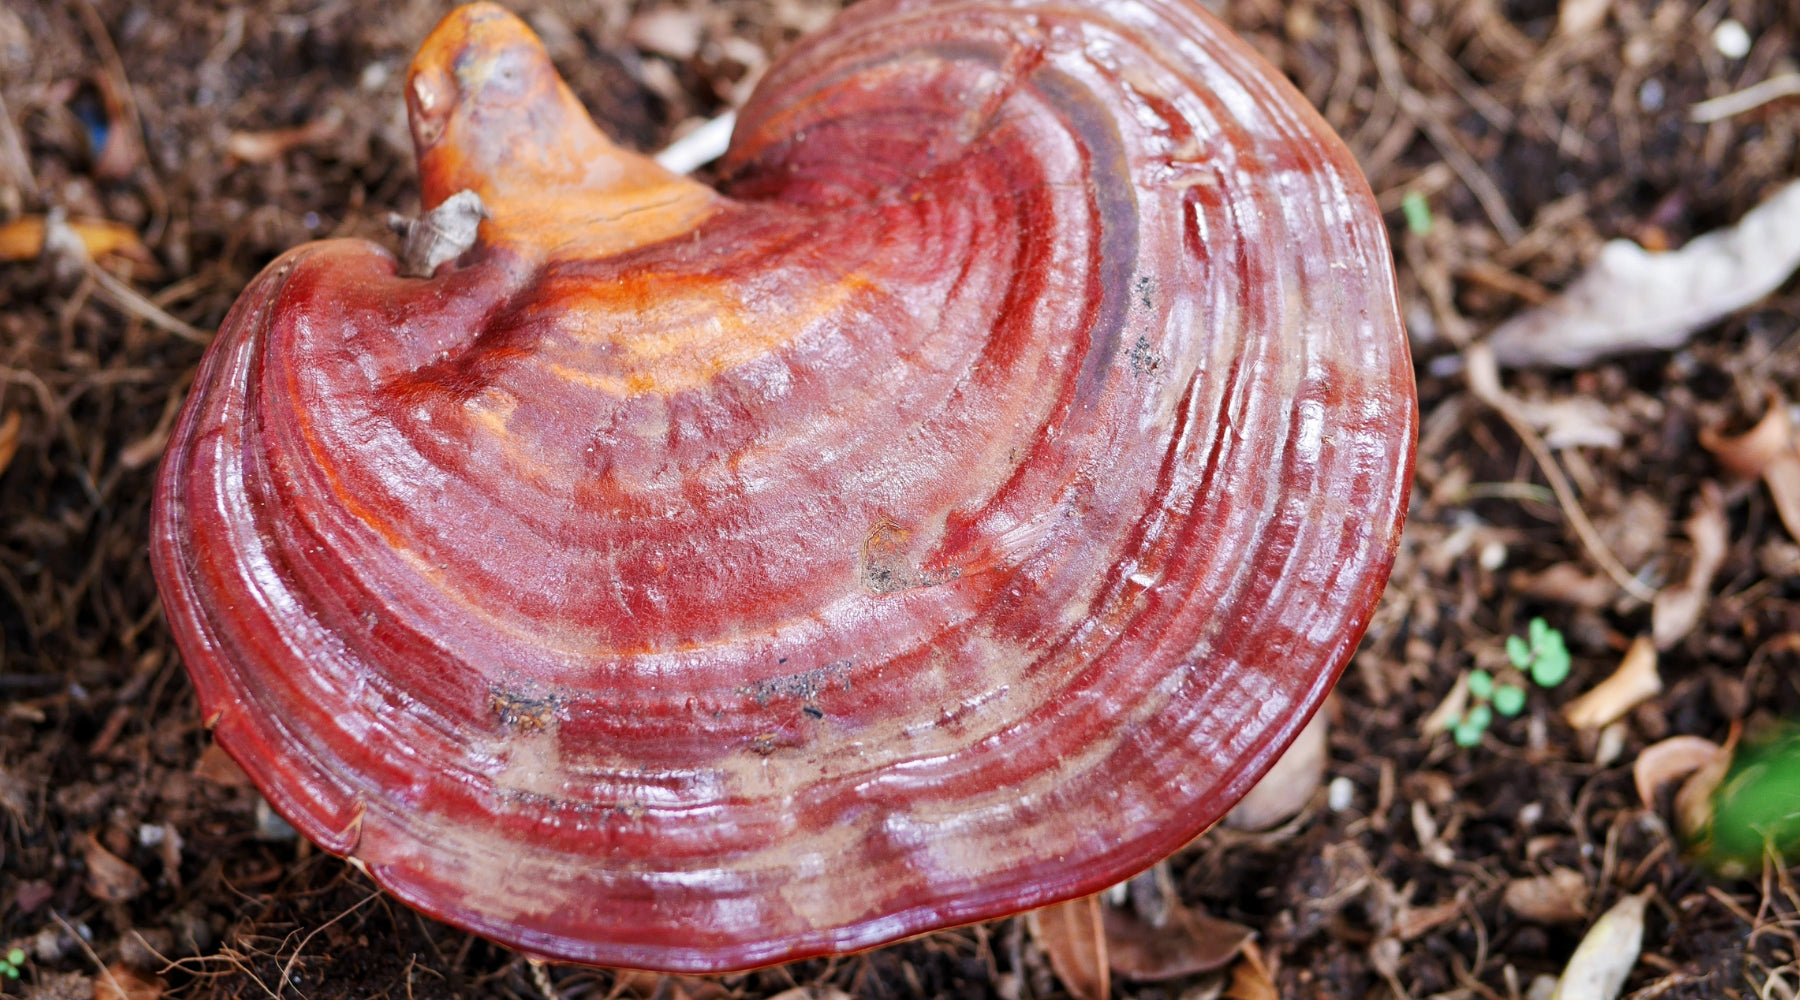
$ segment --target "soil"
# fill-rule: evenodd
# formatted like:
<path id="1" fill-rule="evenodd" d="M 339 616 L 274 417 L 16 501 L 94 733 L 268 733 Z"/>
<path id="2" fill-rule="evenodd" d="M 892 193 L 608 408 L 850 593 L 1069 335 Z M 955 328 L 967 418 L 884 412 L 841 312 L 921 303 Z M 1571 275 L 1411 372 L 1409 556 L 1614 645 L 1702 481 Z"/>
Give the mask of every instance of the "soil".
<path id="1" fill-rule="evenodd" d="M 1668 802 L 1641 803 L 1631 769 L 1642 748 L 1679 733 L 1717 740 L 1800 710 L 1800 552 L 1763 487 L 1731 478 L 1698 442 L 1701 431 L 1747 428 L 1773 399 L 1800 397 L 1800 286 L 1794 282 L 1672 352 L 1637 352 L 1573 370 L 1505 372 L 1507 389 L 1526 404 L 1577 404 L 1615 440 L 1558 449 L 1576 500 L 1606 545 L 1649 588 L 1682 581 L 1695 552 L 1683 522 L 1718 488 L 1729 542 L 1698 623 L 1661 653 L 1662 689 L 1603 735 L 1571 728 L 1558 709 L 1611 672 L 1653 612 L 1602 574 L 1518 433 L 1457 375 L 1458 346 L 1569 282 L 1611 237 L 1671 248 L 1736 219 L 1800 171 L 1800 101 L 1788 96 L 1708 126 L 1690 121 L 1691 105 L 1796 68 L 1800 7 L 1787 0 L 1613 0 L 1597 24 L 1560 31 L 1553 0 L 1231 0 L 1221 12 L 1325 111 L 1364 164 L 1389 220 L 1419 362 L 1424 431 L 1411 522 L 1388 596 L 1332 703 L 1328 774 L 1351 793 L 1333 809 L 1322 786 L 1299 817 L 1266 834 L 1211 832 L 1168 867 L 1183 902 L 1255 929 L 1257 951 L 1282 997 L 1519 997 L 1564 968 L 1591 919 L 1627 895 L 1650 889 L 1643 953 L 1623 987 L 1634 997 L 1792 997 L 1800 974 L 1800 895 L 1779 861 L 1734 879 L 1708 869 L 1676 836 Z M 0 224 L 50 210 L 123 224 L 143 246 L 103 261 L 112 284 L 58 254 L 0 264 L 0 417 L 17 414 L 16 448 L 0 477 L 0 949 L 26 953 L 4 993 L 44 997 L 697 997 L 828 996 L 1059 997 L 1064 989 L 1021 919 L 965 928 L 862 954 L 711 980 L 537 965 L 381 896 L 358 871 L 294 838 L 209 741 L 161 616 L 144 551 L 151 481 L 164 438 L 210 332 L 249 279 L 279 252 L 308 239 L 349 234 L 394 243 L 387 216 L 418 210 L 399 86 L 410 51 L 448 7 L 433 0 L 278 2 L 241 7 L 187 0 L 11 0 L 0 14 Z M 650 149 L 741 100 L 766 62 L 833 13 L 830 0 L 519 2 L 578 94 L 623 142 Z M 1504 663 L 1503 642 L 1539 615 L 1563 632 L 1573 656 L 1573 675 L 1466 748 L 1421 726 L 1470 667 Z M 1207 974 L 1113 988 L 1134 997 L 1255 996 L 1254 977 Z M 1560 869 L 1576 903 L 1558 919 L 1507 904 L 1507 887 Z M 1748 54 L 1726 55 L 1714 32 L 1728 18 L 1746 29 Z M 1401 206 L 1412 192 L 1431 210 L 1429 233 L 1409 228 Z"/>

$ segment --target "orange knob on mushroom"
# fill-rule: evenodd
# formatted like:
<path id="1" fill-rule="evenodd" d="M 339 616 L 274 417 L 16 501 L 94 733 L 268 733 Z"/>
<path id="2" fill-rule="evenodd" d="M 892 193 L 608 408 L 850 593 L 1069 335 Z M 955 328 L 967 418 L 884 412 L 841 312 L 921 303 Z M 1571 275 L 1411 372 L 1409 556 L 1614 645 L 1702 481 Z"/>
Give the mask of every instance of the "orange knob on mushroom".
<path id="1" fill-rule="evenodd" d="M 1094 892 L 1183 845 L 1244 793 L 1315 710 L 1363 632 L 1389 571 L 1407 498 L 1417 418 L 1381 217 L 1348 152 L 1278 74 L 1188 0 L 1091 1 L 867 0 L 773 68 L 741 116 L 719 193 L 666 171 L 600 136 L 521 22 L 489 3 L 455 11 L 424 44 L 407 84 L 426 207 L 471 190 L 485 212 L 472 246 L 416 278 L 379 246 L 341 239 L 302 246 L 274 262 L 245 292 L 208 353 L 160 474 L 152 551 L 167 613 L 215 736 L 294 826 L 421 910 L 536 954 L 570 961 L 673 970 L 726 970 L 865 946 Z"/>

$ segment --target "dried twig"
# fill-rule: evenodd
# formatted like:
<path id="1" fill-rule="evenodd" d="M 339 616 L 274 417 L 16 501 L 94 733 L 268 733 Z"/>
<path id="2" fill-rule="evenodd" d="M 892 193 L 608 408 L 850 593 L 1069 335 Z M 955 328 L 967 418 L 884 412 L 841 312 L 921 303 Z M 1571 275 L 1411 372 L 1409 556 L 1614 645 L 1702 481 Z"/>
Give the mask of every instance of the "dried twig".
<path id="1" fill-rule="evenodd" d="M 1518 402 L 1500 385 L 1497 363 L 1485 344 L 1477 344 L 1464 349 L 1462 353 L 1467 369 L 1468 383 L 1473 394 L 1498 412 L 1514 431 L 1541 468 L 1570 524 L 1589 555 L 1627 594 L 1646 602 L 1653 601 L 1656 592 L 1632 575 L 1601 537 L 1581 506 L 1561 467 L 1548 447 L 1521 412 Z"/>
<path id="2" fill-rule="evenodd" d="M 202 345 L 209 344 L 213 336 L 169 314 L 129 285 L 95 264 L 78 236 L 73 233 L 59 208 L 51 211 L 45 219 L 44 255 L 72 262 L 86 274 L 109 303 L 132 317 L 187 340 Z"/>
<path id="3" fill-rule="evenodd" d="M 295 964 L 306 947 L 318 934 L 342 920 L 371 901 L 380 897 L 380 891 L 375 891 L 330 919 L 311 930 L 297 945 L 284 964 L 276 989 L 277 994 L 291 981 Z"/>
<path id="4" fill-rule="evenodd" d="M 51 910 L 51 915 L 57 924 L 75 941 L 98 969 L 118 997 L 126 997 L 130 996 L 109 968 L 100 958 L 88 941 L 58 912 Z"/>
<path id="5" fill-rule="evenodd" d="M 1800 73 L 1789 72 L 1777 75 L 1744 89 L 1694 104 L 1690 110 L 1690 120 L 1699 123 L 1712 123 L 1742 114 L 1784 97 L 1800 95 Z"/>
<path id="6" fill-rule="evenodd" d="M 3 94 L 0 94 L 0 167 L 4 167 L 16 185 L 28 195 L 35 198 L 38 193 L 36 180 L 15 123 L 11 119 Z"/>
<path id="7" fill-rule="evenodd" d="M 1509 245 L 1518 241 L 1524 233 L 1498 186 L 1463 147 L 1455 132 L 1425 97 L 1405 81 L 1387 12 L 1376 0 L 1359 0 L 1365 32 L 1383 86 L 1396 96 L 1403 114 L 1415 122 L 1475 197 L 1504 241 Z"/>

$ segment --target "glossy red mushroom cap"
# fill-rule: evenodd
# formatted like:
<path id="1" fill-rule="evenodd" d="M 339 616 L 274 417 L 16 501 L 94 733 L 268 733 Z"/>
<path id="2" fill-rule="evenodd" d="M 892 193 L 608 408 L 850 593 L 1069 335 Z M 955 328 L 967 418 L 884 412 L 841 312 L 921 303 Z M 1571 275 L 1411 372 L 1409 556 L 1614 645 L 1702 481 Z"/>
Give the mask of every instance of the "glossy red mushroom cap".
<path id="1" fill-rule="evenodd" d="M 1366 626 L 1392 562 L 1410 481 L 1416 405 L 1382 222 L 1354 161 L 1295 90 L 1194 3 L 1165 0 L 1077 3 L 867 0 L 773 68 L 740 119 L 720 195 L 616 147 L 596 131 L 522 23 L 489 3 L 457 10 L 425 42 L 407 82 L 426 208 L 473 190 L 487 211 L 473 247 L 426 278 L 402 277 L 391 254 L 365 241 L 316 242 L 283 255 L 244 293 L 206 357 L 160 473 L 152 554 L 167 613 L 216 739 L 298 829 L 424 911 L 544 957 L 654 969 L 725 970 L 865 946 L 1093 892 L 1179 848 L 1243 794 L 1317 708 Z"/>

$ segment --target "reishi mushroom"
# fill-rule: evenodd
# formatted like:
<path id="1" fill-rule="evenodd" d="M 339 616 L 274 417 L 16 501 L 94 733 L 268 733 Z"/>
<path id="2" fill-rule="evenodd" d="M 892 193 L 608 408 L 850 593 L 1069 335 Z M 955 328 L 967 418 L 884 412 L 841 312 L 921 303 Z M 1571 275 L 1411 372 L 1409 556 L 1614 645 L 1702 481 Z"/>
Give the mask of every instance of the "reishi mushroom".
<path id="1" fill-rule="evenodd" d="M 539 956 L 609 966 L 717 972 L 862 947 L 1087 894 L 1139 871 L 1203 831 L 1249 788 L 1314 712 L 1359 640 L 1390 570 L 1409 490 L 1417 411 L 1382 219 L 1350 154 L 1281 76 L 1189 0 L 865 0 L 774 66 L 742 113 L 717 193 L 604 139 L 521 22 L 492 3 L 456 10 L 425 41 L 406 83 L 425 208 L 469 190 L 483 212 L 473 246 L 417 278 L 371 242 L 328 239 L 285 253 L 247 288 L 207 353 L 159 474 L 151 551 L 167 614 L 214 736 L 297 829 L 420 910 Z"/>

